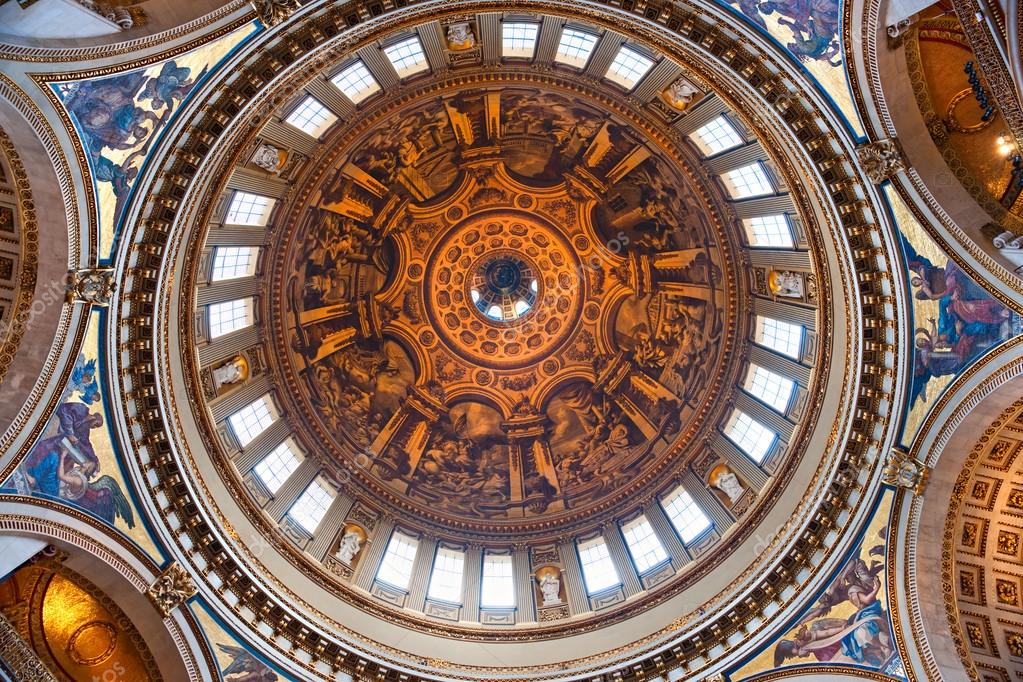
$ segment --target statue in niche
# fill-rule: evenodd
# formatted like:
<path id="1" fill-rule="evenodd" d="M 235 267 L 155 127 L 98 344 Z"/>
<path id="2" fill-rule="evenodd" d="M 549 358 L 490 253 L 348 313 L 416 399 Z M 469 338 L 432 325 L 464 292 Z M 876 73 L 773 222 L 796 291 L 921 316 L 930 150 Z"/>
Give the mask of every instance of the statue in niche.
<path id="1" fill-rule="evenodd" d="M 666 89 L 663 94 L 664 99 L 674 108 L 681 111 L 688 107 L 699 93 L 699 90 L 684 78 L 679 78 Z"/>
<path id="2" fill-rule="evenodd" d="M 546 607 L 558 605 L 562 603 L 560 595 L 560 573 L 557 568 L 550 566 L 539 570 L 537 573 L 537 578 L 539 586 L 543 599 L 541 606 Z"/>
<path id="3" fill-rule="evenodd" d="M 804 297 L 804 282 L 803 275 L 789 271 L 776 271 L 772 270 L 768 276 L 768 286 L 771 292 L 774 296 L 800 299 Z"/>
<path id="4" fill-rule="evenodd" d="M 472 49 L 477 45 L 472 26 L 469 22 L 458 22 L 448 25 L 446 35 L 448 49 L 455 51 L 462 51 Z"/>
<path id="5" fill-rule="evenodd" d="M 351 566 L 352 561 L 359 551 L 362 545 L 364 538 L 364 533 L 358 528 L 354 526 L 348 526 L 340 542 L 336 555 L 339 560 L 347 566 Z"/>
<path id="6" fill-rule="evenodd" d="M 227 362 L 214 369 L 212 373 L 215 387 L 218 389 L 223 386 L 238 383 L 245 380 L 249 374 L 248 362 L 244 357 L 239 355 L 233 358 Z"/>
<path id="7" fill-rule="evenodd" d="M 745 495 L 746 490 L 737 477 L 728 467 L 722 464 L 714 468 L 711 472 L 709 478 L 711 485 L 725 494 L 732 505 L 736 503 Z"/>
<path id="8" fill-rule="evenodd" d="M 252 163 L 270 173 L 277 174 L 281 168 L 283 161 L 283 155 L 280 149 L 270 144 L 263 143 L 256 151 L 252 159 Z"/>

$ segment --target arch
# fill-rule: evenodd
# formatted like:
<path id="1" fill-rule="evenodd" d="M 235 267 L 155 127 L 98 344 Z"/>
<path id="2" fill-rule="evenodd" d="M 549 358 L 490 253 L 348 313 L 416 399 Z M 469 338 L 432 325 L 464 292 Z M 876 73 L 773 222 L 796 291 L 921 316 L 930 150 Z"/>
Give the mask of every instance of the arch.
<path id="1" fill-rule="evenodd" d="M 81 312 L 64 305 L 69 264 L 77 264 L 80 255 L 78 206 L 75 189 L 68 166 L 50 128 L 20 90 L 0 78 L 0 145 L 15 175 L 24 174 L 16 179 L 22 244 L 34 246 L 38 253 L 25 261 L 24 284 L 27 296 L 23 304 L 11 311 L 9 320 L 21 320 L 9 336 L 0 332 L 0 344 L 6 335 L 13 348 L 9 361 L 0 358 L 0 377 L 5 389 L 5 399 L 0 404 L 0 452 L 16 452 L 16 443 L 30 440 L 29 434 L 21 432 L 32 422 L 29 417 L 43 406 L 43 399 L 50 388 L 62 353 L 73 363 L 72 351 L 79 344 L 67 342 Z M 23 250 L 23 257 L 31 254 Z"/>
<path id="2" fill-rule="evenodd" d="M 152 651 L 156 653 L 160 671 L 165 680 L 209 680 L 218 678 L 218 669 L 197 621 L 186 607 L 177 608 L 165 619 L 148 598 L 146 592 L 162 571 L 151 559 L 129 543 L 112 537 L 104 526 L 85 514 L 62 508 L 57 504 L 6 496 L 0 503 L 0 537 L 19 537 L 41 539 L 70 554 L 64 564 L 104 591 L 125 614 L 129 614 L 134 625 Z"/>
<path id="3" fill-rule="evenodd" d="M 925 217 L 920 222 L 940 240 L 961 247 L 948 249 L 952 258 L 967 272 L 984 281 L 994 279 L 1005 296 L 1020 295 L 1019 277 L 1009 273 L 1015 266 L 999 252 L 983 229 L 993 220 L 955 177 L 932 138 L 916 100 L 906 63 L 904 44 L 889 48 L 885 22 L 899 0 L 870 0 L 857 15 L 852 4 L 846 4 L 845 35 L 863 35 L 864 40 L 847 40 L 848 66 L 857 105 L 869 139 L 897 138 L 906 160 L 906 169 L 892 177 L 893 184 L 913 210 Z M 987 277 L 976 275 L 978 271 L 991 274 Z"/>
<path id="4" fill-rule="evenodd" d="M 951 580 L 951 540 L 946 540 L 945 522 L 951 508 L 958 508 L 956 487 L 960 474 L 969 461 L 973 444 L 998 416 L 1023 393 L 1023 337 L 1017 337 L 993 351 L 953 383 L 935 406 L 913 443 L 910 453 L 922 461 L 930 470 L 924 493 L 899 505 L 896 565 L 902 578 L 896 586 L 899 612 L 909 628 L 900 635 L 907 638 L 909 665 L 939 679 L 976 679 L 976 674 L 964 660 L 968 660 L 957 621 L 949 611 L 950 603 L 937 604 L 931 595 L 942 594 L 948 599 L 946 580 Z"/>

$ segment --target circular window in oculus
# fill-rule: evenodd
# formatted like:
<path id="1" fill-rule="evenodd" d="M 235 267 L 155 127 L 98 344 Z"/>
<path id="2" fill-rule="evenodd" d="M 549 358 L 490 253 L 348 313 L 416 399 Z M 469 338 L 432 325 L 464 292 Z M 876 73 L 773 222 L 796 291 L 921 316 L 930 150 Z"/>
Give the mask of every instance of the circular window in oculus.
<path id="1" fill-rule="evenodd" d="M 510 322 L 521 318 L 532 309 L 537 299 L 539 286 L 533 268 L 523 260 L 512 255 L 502 254 L 488 259 L 478 264 L 473 272 L 470 289 L 470 295 L 478 311 L 491 320 L 499 322 Z"/>

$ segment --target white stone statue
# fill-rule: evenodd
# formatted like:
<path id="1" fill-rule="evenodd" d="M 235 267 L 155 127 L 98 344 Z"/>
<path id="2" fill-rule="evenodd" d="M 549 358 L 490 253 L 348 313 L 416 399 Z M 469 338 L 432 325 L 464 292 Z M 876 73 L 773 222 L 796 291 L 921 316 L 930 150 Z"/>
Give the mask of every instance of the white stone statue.
<path id="1" fill-rule="evenodd" d="M 804 280 L 801 274 L 789 271 L 772 271 L 768 277 L 768 284 L 771 291 L 775 296 L 794 298 L 803 298 L 804 294 Z"/>
<path id="2" fill-rule="evenodd" d="M 722 467 L 722 469 L 716 476 L 713 485 L 724 493 L 733 505 L 745 494 L 745 489 L 735 474 L 725 467 Z"/>
<path id="3" fill-rule="evenodd" d="M 684 78 L 680 78 L 670 85 L 664 94 L 665 99 L 675 108 L 682 110 L 689 106 L 695 97 L 699 92 L 696 87 Z"/>
<path id="4" fill-rule="evenodd" d="M 544 607 L 556 605 L 561 603 L 560 592 L 560 581 L 555 571 L 544 572 L 538 583 L 543 597 L 543 601 L 542 606 Z"/>
<path id="5" fill-rule="evenodd" d="M 343 563 L 350 566 L 353 559 L 360 549 L 362 542 L 362 536 L 357 530 L 349 529 L 342 538 L 335 556 Z"/>
<path id="6" fill-rule="evenodd" d="M 248 372 L 248 365 L 244 358 L 239 355 L 224 364 L 213 369 L 213 378 L 215 386 L 219 388 L 222 386 L 237 383 L 247 378 Z"/>
<path id="7" fill-rule="evenodd" d="M 256 151 L 252 159 L 252 163 L 269 172 L 273 173 L 277 173 L 280 169 L 281 164 L 280 151 L 277 147 L 269 144 L 262 144 Z"/>
<path id="8" fill-rule="evenodd" d="M 471 25 L 467 22 L 459 22 L 448 25 L 446 36 L 448 47 L 449 49 L 458 51 L 472 49 L 476 44 L 476 40 Z"/>

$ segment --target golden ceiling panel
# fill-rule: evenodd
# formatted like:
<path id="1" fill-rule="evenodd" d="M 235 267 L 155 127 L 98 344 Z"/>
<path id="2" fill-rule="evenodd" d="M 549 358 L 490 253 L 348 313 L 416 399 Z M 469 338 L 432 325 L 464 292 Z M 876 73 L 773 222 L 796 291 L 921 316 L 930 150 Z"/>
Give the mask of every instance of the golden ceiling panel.
<path id="1" fill-rule="evenodd" d="M 0 610 L 55 677 L 63 682 L 89 682 L 95 679 L 128 679 L 140 682 L 160 682 L 162 678 L 152 654 L 132 622 L 107 595 L 80 575 L 61 565 L 60 555 L 50 559 L 40 557 L 19 569 L 0 583 Z"/>

